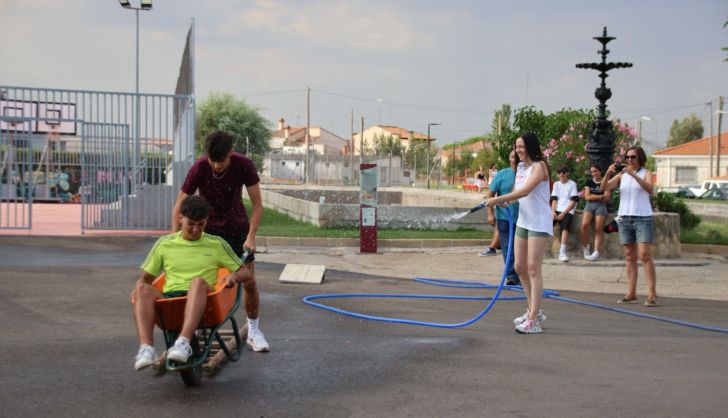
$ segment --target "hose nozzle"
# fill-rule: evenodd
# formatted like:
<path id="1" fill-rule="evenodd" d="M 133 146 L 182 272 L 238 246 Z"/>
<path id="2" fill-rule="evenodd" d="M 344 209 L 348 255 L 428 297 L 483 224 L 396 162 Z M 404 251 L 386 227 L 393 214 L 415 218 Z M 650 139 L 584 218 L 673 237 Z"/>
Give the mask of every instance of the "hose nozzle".
<path id="1" fill-rule="evenodd" d="M 471 209 L 470 209 L 469 213 L 473 213 L 480 210 L 485 208 L 487 200 L 486 200 L 475 206 Z"/>

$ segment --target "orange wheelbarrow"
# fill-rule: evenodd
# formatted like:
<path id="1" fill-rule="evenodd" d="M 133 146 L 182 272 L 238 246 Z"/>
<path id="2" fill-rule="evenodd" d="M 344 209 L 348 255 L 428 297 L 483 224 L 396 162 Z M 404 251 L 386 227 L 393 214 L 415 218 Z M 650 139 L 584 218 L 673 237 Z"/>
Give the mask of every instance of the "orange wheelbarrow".
<path id="1" fill-rule="evenodd" d="M 220 348 L 231 362 L 235 362 L 239 360 L 242 349 L 241 337 L 238 325 L 234 315 L 241 303 L 242 284 L 227 288 L 224 279 L 229 271 L 221 267 L 218 271 L 217 281 L 213 291 L 208 293 L 205 311 L 196 332 L 190 342 L 193 352 L 187 362 L 182 364 L 166 359 L 165 368 L 169 371 L 179 371 L 182 379 L 187 386 L 199 386 L 202 378 L 202 365 L 207 361 L 213 342 L 217 341 Z M 182 328 L 185 306 L 187 298 L 185 296 L 155 300 L 156 324 L 163 332 L 166 348 L 171 348 L 178 337 Z M 229 321 L 231 325 L 236 347 L 232 349 L 221 335 L 221 328 Z M 161 292 L 166 281 L 163 273 L 151 284 Z"/>

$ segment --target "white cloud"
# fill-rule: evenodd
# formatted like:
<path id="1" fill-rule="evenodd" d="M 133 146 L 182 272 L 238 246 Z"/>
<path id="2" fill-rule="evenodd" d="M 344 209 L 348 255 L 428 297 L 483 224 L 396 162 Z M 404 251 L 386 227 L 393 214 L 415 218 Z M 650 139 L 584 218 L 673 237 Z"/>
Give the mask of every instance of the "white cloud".
<path id="1" fill-rule="evenodd" d="M 414 47 L 430 47 L 435 43 L 432 36 L 417 28 L 428 25 L 413 23 L 408 14 L 392 7 L 343 3 L 334 3 L 322 1 L 300 5 L 294 5 L 273 0 L 259 0 L 252 9 L 229 17 L 228 21 L 223 25 L 223 30 L 230 31 L 236 28 L 248 28 L 286 35 L 293 39 L 326 47 L 345 47 L 359 49 L 389 51 L 402 51 Z"/>

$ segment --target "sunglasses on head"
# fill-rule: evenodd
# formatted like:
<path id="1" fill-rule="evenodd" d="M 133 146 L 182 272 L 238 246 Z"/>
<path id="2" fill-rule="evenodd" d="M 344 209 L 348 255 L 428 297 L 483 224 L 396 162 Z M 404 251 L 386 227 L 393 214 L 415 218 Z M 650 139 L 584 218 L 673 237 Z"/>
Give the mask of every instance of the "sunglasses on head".
<path id="1" fill-rule="evenodd" d="M 635 159 L 639 158 L 635 155 L 627 155 L 626 154 L 625 159 L 629 160 L 630 159 Z"/>

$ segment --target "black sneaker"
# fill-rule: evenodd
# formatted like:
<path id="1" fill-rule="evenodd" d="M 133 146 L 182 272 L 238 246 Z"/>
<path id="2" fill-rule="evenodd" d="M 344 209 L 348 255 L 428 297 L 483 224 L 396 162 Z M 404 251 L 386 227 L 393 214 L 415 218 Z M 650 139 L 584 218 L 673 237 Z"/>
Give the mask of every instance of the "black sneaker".
<path id="1" fill-rule="evenodd" d="M 479 256 L 492 256 L 497 254 L 497 250 L 491 247 L 488 247 L 480 253 L 479 252 Z"/>

